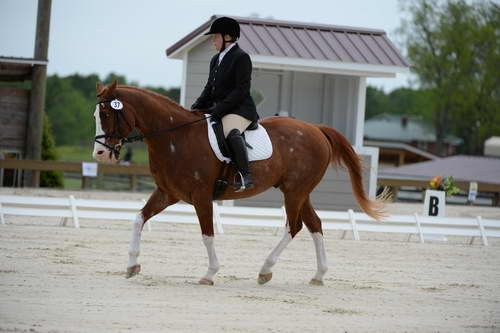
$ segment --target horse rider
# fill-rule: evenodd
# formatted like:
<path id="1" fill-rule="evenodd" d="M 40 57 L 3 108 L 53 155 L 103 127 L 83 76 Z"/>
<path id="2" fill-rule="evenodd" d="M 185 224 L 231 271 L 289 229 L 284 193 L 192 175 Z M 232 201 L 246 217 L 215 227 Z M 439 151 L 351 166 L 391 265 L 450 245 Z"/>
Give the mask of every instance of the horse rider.
<path id="1" fill-rule="evenodd" d="M 251 60 L 248 54 L 240 48 L 236 42 L 240 36 L 240 27 L 237 21 L 228 17 L 219 17 L 212 23 L 210 29 L 205 35 L 211 35 L 212 41 L 215 47 L 219 52 L 211 59 L 208 80 L 200 96 L 190 108 L 194 111 L 198 110 L 211 114 L 212 118 L 221 119 L 226 140 L 230 148 L 232 156 L 240 175 L 234 185 L 237 192 L 254 187 L 248 159 L 247 149 L 242 134 L 251 124 L 259 119 L 254 102 L 250 94 L 252 66 Z"/>

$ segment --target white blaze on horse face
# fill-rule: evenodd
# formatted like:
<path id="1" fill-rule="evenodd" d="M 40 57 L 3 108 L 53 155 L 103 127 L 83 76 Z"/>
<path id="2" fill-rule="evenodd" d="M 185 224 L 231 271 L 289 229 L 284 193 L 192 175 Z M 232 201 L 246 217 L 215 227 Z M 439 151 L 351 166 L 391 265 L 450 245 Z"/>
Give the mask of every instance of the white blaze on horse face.
<path id="1" fill-rule="evenodd" d="M 99 143 L 94 142 L 93 158 L 99 162 L 114 163 L 118 162 L 113 154 L 103 145 Z M 100 111 L 99 104 L 97 104 L 96 109 L 94 113 L 94 117 L 96 121 L 96 136 L 105 134 L 102 128 L 99 112 Z M 104 142 L 106 138 L 102 138 L 98 141 Z"/>
<path id="2" fill-rule="evenodd" d="M 103 145 L 96 142 L 94 142 L 93 158 L 98 161 L 102 161 L 106 158 L 105 157 L 107 150 Z M 94 116 L 96 123 L 96 136 L 103 135 L 104 135 L 104 132 L 102 128 L 101 123 L 99 112 L 100 111 L 99 106 L 99 104 L 97 104 L 95 109 Z M 104 138 L 103 137 L 100 141 L 104 140 Z"/>

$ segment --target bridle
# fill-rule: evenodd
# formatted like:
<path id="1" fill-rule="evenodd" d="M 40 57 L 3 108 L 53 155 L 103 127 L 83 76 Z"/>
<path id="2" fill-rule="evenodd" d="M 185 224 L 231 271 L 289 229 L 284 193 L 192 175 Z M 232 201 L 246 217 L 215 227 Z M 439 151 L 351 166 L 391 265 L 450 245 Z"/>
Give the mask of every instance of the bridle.
<path id="1" fill-rule="evenodd" d="M 112 107 L 111 109 L 114 111 L 115 116 L 115 120 L 113 128 L 113 131 L 111 135 L 107 134 L 99 135 L 95 136 L 95 141 L 105 147 L 114 154 L 115 157 L 118 161 L 120 150 L 124 144 L 139 141 L 143 141 L 143 139 L 169 132 L 207 119 L 213 117 L 210 115 L 194 121 L 189 122 L 170 128 L 158 131 L 144 135 L 137 135 L 129 137 L 124 136 L 119 134 L 120 130 L 120 123 L 119 119 L 122 118 L 125 123 L 131 128 L 133 128 L 123 115 L 123 109 L 116 109 Z M 112 138 L 119 139 L 119 142 L 113 146 L 109 145 L 104 142 L 98 140 L 103 138 Z M 96 105 L 113 102 L 118 98 L 110 98 L 97 102 Z"/>

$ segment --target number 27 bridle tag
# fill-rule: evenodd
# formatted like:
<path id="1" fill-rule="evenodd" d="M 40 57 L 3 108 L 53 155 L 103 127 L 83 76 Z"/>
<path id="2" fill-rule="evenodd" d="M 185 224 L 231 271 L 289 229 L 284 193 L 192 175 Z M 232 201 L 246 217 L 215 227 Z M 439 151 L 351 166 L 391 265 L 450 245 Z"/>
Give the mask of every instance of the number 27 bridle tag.
<path id="1" fill-rule="evenodd" d="M 117 99 L 115 99 L 111 101 L 110 104 L 111 107 L 116 110 L 120 110 L 123 109 L 123 105 L 122 102 Z"/>

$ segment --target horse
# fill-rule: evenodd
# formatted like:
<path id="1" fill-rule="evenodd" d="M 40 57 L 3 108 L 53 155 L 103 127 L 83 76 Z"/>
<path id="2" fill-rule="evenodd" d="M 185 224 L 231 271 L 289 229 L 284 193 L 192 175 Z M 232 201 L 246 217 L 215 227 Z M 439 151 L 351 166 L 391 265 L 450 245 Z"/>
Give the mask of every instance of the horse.
<path id="1" fill-rule="evenodd" d="M 208 253 L 208 268 L 206 274 L 199 280 L 199 284 L 214 285 L 214 275 L 220 270 L 214 244 L 213 211 L 213 195 L 214 185 L 223 165 L 216 157 L 207 139 L 207 124 L 203 112 L 187 110 L 168 98 L 150 91 L 130 86 L 117 85 L 116 81 L 108 86 L 96 83 L 97 102 L 94 115 L 96 123 L 96 137 L 94 145 L 93 158 L 100 162 L 116 163 L 119 159 L 120 149 L 123 144 L 129 141 L 128 136 L 136 128 L 147 144 L 150 170 L 157 187 L 137 216 L 133 223 L 126 277 L 130 278 L 139 273 L 142 268 L 138 261 L 141 234 L 144 224 L 153 216 L 181 200 L 194 206 L 201 230 L 203 242 Z M 271 139 L 273 151 L 270 158 L 250 163 L 254 181 L 254 187 L 239 193 L 228 186 L 218 200 L 233 200 L 254 196 L 272 187 L 279 188 L 283 194 L 287 220 L 284 235 L 266 259 L 258 274 L 257 283 L 263 284 L 272 280 L 272 269 L 282 252 L 305 224 L 313 238 L 317 259 L 317 271 L 309 283 L 313 285 L 323 285 L 323 278 L 328 268 L 321 221 L 311 203 L 310 194 L 322 179 L 329 165 L 341 165 L 348 170 L 354 195 L 358 204 L 365 213 L 377 220 L 383 218 L 385 214 L 382 200 L 369 200 L 362 186 L 362 162 L 347 139 L 335 129 L 324 125 L 316 125 L 288 117 L 271 117 L 260 121 Z M 233 177 L 236 171 L 231 169 L 228 177 Z"/>

